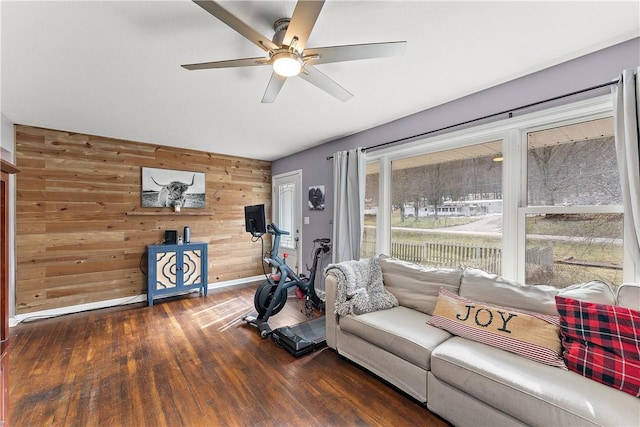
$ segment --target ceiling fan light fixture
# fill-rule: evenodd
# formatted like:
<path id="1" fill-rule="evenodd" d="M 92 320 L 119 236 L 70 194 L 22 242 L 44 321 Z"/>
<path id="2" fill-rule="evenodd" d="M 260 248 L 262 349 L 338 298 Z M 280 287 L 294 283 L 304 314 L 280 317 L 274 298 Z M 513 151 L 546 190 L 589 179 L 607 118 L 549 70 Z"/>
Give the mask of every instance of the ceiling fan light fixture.
<path id="1" fill-rule="evenodd" d="M 188 70 L 197 70 L 271 65 L 272 70 L 268 85 L 262 99 L 262 103 L 272 103 L 289 77 L 299 76 L 311 84 L 343 102 L 353 97 L 351 93 L 315 67 L 315 65 L 337 62 L 404 55 L 406 48 L 406 41 L 394 42 L 370 43 L 311 48 L 307 49 L 307 43 L 326 0 L 297 0 L 292 16 L 276 20 L 273 27 L 274 33 L 271 40 L 233 14 L 216 0 L 200 1 L 192 1 L 269 55 L 256 58 L 246 58 L 181 65 Z"/>
<path id="2" fill-rule="evenodd" d="M 276 52 L 272 57 L 272 64 L 274 72 L 283 77 L 292 77 L 297 75 L 301 72 L 303 64 L 303 60 L 295 53 L 288 51 Z"/>

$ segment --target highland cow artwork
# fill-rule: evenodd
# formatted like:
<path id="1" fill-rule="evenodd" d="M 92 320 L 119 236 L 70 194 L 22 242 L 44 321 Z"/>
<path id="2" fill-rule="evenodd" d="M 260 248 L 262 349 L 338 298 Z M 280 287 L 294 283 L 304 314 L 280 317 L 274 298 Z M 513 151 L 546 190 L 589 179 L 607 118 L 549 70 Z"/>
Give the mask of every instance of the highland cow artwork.
<path id="1" fill-rule="evenodd" d="M 141 197 L 142 203 L 142 207 L 170 207 L 178 210 L 181 208 L 205 208 L 205 174 L 200 172 L 195 172 L 165 169 L 142 167 L 142 192 Z"/>

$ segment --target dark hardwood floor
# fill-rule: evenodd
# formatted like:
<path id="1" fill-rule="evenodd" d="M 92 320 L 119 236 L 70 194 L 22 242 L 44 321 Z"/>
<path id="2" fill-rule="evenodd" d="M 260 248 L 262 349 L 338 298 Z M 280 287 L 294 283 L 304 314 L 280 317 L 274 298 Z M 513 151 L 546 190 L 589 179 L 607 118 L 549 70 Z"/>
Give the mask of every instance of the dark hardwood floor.
<path id="1" fill-rule="evenodd" d="M 244 324 L 240 318 L 252 310 L 254 286 L 246 286 L 211 291 L 206 298 L 198 294 L 158 301 L 151 308 L 141 304 L 105 309 L 22 323 L 11 329 L 10 366 L 10 426 L 21 426 L 433 426 L 442 427 L 448 424 L 402 393 L 326 348 L 298 358 L 293 357 L 269 339 L 263 341 L 255 329 Z M 298 323 L 306 319 L 301 312 L 303 302 L 291 296 L 284 309 L 269 322 L 273 328 Z"/>

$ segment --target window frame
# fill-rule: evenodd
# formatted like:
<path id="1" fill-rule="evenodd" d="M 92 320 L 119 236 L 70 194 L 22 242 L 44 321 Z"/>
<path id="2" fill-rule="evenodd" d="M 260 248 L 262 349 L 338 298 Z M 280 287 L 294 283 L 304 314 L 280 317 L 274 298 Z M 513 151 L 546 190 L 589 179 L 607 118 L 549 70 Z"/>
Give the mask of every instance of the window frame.
<path id="1" fill-rule="evenodd" d="M 583 116 L 579 116 L 564 120 L 546 123 L 526 128 L 520 130 L 521 169 L 520 180 L 519 203 L 517 210 L 517 235 L 519 239 L 519 244 L 517 248 L 517 260 L 523 260 L 526 252 L 526 214 L 624 214 L 624 205 L 581 205 L 559 206 L 529 206 L 528 196 L 528 134 L 530 133 L 563 126 L 570 125 L 612 116 L 613 112 L 611 107 L 611 111 Z M 524 283 L 526 275 L 526 267 L 524 261 L 517 263 L 516 281 Z M 628 282 L 627 275 L 629 269 L 623 267 L 624 282 Z M 622 265 L 627 265 L 626 255 Z M 627 237 L 623 230 L 623 240 Z"/>
<path id="2" fill-rule="evenodd" d="M 528 213 L 550 212 L 555 213 L 623 213 L 623 207 L 616 205 L 607 206 L 529 207 L 527 197 L 527 136 L 530 132 L 613 116 L 613 100 L 609 94 L 571 103 L 460 130 L 413 140 L 398 146 L 367 152 L 367 163 L 379 162 L 379 203 L 376 226 L 377 227 L 376 248 L 377 253 L 390 253 L 391 239 L 391 161 L 447 150 L 466 147 L 499 139 L 503 141 L 503 205 L 502 276 L 508 279 L 524 282 L 525 274 L 525 253 L 526 249 L 525 218 Z M 632 258 L 624 253 L 623 282 L 634 282 L 635 271 L 640 271 Z M 624 230 L 623 240 L 628 238 L 628 230 Z"/>

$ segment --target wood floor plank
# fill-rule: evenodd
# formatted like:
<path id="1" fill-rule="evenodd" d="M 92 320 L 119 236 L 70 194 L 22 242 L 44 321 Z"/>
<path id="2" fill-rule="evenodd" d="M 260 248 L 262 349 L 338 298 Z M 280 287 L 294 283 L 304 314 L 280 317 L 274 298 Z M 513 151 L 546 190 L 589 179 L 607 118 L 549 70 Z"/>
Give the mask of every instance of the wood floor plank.
<path id="1" fill-rule="evenodd" d="M 10 372 L 10 423 L 14 426 L 266 426 L 423 426 L 446 427 L 447 423 L 401 392 L 326 348 L 298 358 L 293 357 L 270 340 L 261 339 L 257 331 L 243 322 L 241 318 L 252 310 L 255 285 L 210 291 L 206 298 L 196 293 L 158 301 L 151 308 L 141 304 L 105 309 L 22 323 L 11 329 Z M 291 296 L 282 311 L 270 321 L 272 328 L 298 323 L 307 320 L 301 311 L 304 302 Z"/>

